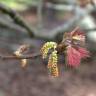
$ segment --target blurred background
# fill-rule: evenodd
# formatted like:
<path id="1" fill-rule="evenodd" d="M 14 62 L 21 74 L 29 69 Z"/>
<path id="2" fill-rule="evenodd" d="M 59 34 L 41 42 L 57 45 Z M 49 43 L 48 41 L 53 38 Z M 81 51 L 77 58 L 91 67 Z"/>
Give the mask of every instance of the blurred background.
<path id="1" fill-rule="evenodd" d="M 28 60 L 28 64 L 25 69 L 22 69 L 19 60 L 0 60 L 0 96 L 96 96 L 96 53 L 95 55 L 96 49 L 96 0 L 0 0 L 0 6 L 2 6 L 9 10 L 10 9 L 11 9 L 18 13 L 24 21 L 32 30 L 32 31 L 35 35 L 35 37 L 30 37 L 27 29 L 23 27 L 22 28 L 21 24 L 17 24 L 13 19 L 13 17 L 8 14 L 5 13 L 0 10 L 0 55 L 8 55 L 13 54 L 13 53 L 17 48 L 23 44 L 28 44 L 31 46 L 27 54 L 32 54 L 39 51 L 42 45 L 47 41 L 54 41 L 59 42 L 62 40 L 62 36 L 64 32 L 68 32 L 73 30 L 76 26 L 78 26 L 85 32 L 87 40 L 86 39 L 87 44 L 87 48 L 89 49 L 91 53 L 91 57 L 88 59 L 82 60 L 80 67 L 76 69 L 64 68 L 64 58 L 65 57 L 61 56 L 59 61 L 58 64 L 60 72 L 60 76 L 57 78 L 53 78 L 49 76 L 47 70 L 46 66 L 47 64 L 47 60 L 43 61 L 41 58 L 37 58 L 33 60 Z"/>

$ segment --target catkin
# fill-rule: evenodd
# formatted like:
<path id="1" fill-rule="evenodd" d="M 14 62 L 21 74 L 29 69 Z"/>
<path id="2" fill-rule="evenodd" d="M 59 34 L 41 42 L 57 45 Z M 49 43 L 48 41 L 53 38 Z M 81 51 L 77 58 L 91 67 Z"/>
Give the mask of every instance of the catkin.
<path id="1" fill-rule="evenodd" d="M 48 42 L 46 43 L 45 43 L 41 49 L 42 59 L 43 57 L 43 59 L 47 57 L 48 52 L 51 48 L 55 49 L 57 47 L 57 43 L 53 42 Z"/>
<path id="2" fill-rule="evenodd" d="M 58 77 L 59 74 L 58 71 L 57 61 L 58 63 L 57 51 L 56 50 L 51 53 L 53 54 L 50 54 L 48 63 L 47 67 L 50 75 L 54 77 Z"/>

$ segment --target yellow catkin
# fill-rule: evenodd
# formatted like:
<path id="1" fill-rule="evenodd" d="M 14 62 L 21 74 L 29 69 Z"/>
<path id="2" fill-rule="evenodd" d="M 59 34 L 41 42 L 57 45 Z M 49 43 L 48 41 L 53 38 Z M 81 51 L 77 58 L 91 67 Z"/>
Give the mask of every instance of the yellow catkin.
<path id="1" fill-rule="evenodd" d="M 53 42 L 48 42 L 46 43 L 45 43 L 41 49 L 42 59 L 43 57 L 43 59 L 47 57 L 48 52 L 51 48 L 55 49 L 57 47 L 57 43 Z"/>
<path id="2" fill-rule="evenodd" d="M 51 53 L 53 54 L 50 54 L 48 63 L 47 67 L 50 75 L 54 77 L 58 77 L 59 74 L 58 71 L 57 61 L 58 63 L 57 51 L 56 50 Z"/>

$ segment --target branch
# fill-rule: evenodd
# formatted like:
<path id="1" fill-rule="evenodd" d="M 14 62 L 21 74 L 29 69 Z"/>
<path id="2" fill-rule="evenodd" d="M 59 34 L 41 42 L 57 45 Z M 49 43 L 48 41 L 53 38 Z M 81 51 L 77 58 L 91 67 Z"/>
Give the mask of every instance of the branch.
<path id="1" fill-rule="evenodd" d="M 70 27 L 71 29 L 75 22 L 77 22 L 80 18 L 80 16 L 78 15 L 74 16 L 74 18 L 70 19 L 65 25 L 65 23 L 51 30 L 49 30 L 51 32 L 46 32 L 47 30 L 45 29 L 41 30 L 40 34 L 38 34 L 38 30 L 39 32 L 40 30 L 34 28 L 30 28 L 30 26 L 26 24 L 26 22 L 20 17 L 22 16 L 20 16 L 14 11 L 12 9 L 1 4 L 0 5 L 0 11 L 2 11 L 4 13 L 9 15 L 14 21 L 14 22 L 18 24 L 26 29 L 30 37 L 32 37 L 45 40 L 53 40 L 57 35 L 58 37 L 58 33 L 64 33 L 64 31 L 68 30 Z M 9 28 L 13 28 L 17 30 L 18 28 L 20 31 L 24 31 L 19 29 L 21 28 L 14 27 L 16 26 L 14 24 L 14 26 L 11 24 L 12 25 L 8 24 L 5 26 L 8 27 L 9 25 Z M 96 29 L 96 28 L 92 29 L 86 29 L 83 31 L 95 31 Z M 0 21 L 2 24 L 4 26 L 6 22 L 2 22 Z M 79 12 L 79 10 L 77 7 L 78 11 L 77 12 Z M 75 13 L 77 14 L 79 13 Z"/>
<path id="2" fill-rule="evenodd" d="M 0 55 L 0 59 L 4 60 L 9 59 L 29 59 L 36 58 L 42 55 L 38 52 L 39 53 L 35 53 L 32 55 L 20 56 L 18 57 L 14 55 L 13 56 L 9 55 L 11 56 L 6 56 Z"/>
<path id="3" fill-rule="evenodd" d="M 38 34 L 38 30 L 34 28 L 29 28 L 31 27 L 27 25 L 25 21 L 21 18 L 22 17 L 18 15 L 15 11 L 8 7 L 2 4 L 0 4 L 0 10 L 4 13 L 10 16 L 14 21 L 16 23 L 23 27 L 27 30 L 29 35 L 31 36 L 29 37 L 33 37 L 46 40 L 53 40 L 54 39 L 56 35 L 59 35 L 57 34 L 63 31 L 68 29 L 70 25 L 71 28 L 71 26 L 74 22 L 74 20 L 73 19 L 68 22 L 67 24 L 63 24 L 63 25 L 58 27 L 54 29 L 50 32 L 45 32 L 47 30 L 44 31 L 43 29 L 40 33 L 42 34 Z M 42 32 L 43 30 L 44 32 Z M 76 21 L 76 18 L 75 19 Z"/>
<path id="4" fill-rule="evenodd" d="M 18 15 L 15 11 L 8 7 L 3 5 L 4 4 L 0 4 L 0 11 L 1 11 L 6 14 L 7 14 L 12 18 L 14 22 L 25 28 L 27 30 L 30 37 L 34 37 L 34 32 L 27 24 L 21 17 L 21 16 Z"/>
<path id="5" fill-rule="evenodd" d="M 4 60 L 11 59 L 31 59 L 36 58 L 41 56 L 41 52 L 36 52 L 38 53 L 35 53 L 31 55 L 26 55 L 16 56 L 15 54 L 11 55 L 3 56 L 5 55 L 0 55 L 0 59 Z M 63 49 L 66 47 L 61 41 L 60 45 L 59 43 L 56 49 L 58 51 L 57 55 L 58 54 L 62 53 Z M 47 53 L 50 54 L 52 52 Z"/>

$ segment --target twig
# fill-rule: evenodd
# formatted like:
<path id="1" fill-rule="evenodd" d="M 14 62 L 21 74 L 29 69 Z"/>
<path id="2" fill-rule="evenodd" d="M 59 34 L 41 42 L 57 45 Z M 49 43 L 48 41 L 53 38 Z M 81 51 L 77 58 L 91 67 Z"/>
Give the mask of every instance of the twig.
<path id="1" fill-rule="evenodd" d="M 9 15 L 14 21 L 16 23 L 23 27 L 27 30 L 30 37 L 34 37 L 34 32 L 26 23 L 21 17 L 21 16 L 18 15 L 15 11 L 8 7 L 3 5 L 4 4 L 0 4 L 0 11 L 2 11 L 4 13 Z"/>
<path id="2" fill-rule="evenodd" d="M 32 55 L 27 55 L 16 57 L 18 56 L 12 55 L 13 56 L 9 55 L 11 56 L 6 56 L 0 55 L 0 59 L 4 60 L 9 59 L 29 59 L 36 58 L 42 55 L 38 52 L 39 53 L 35 53 Z"/>
<path id="3" fill-rule="evenodd" d="M 14 54 L 15 55 L 11 55 L 3 56 L 5 55 L 0 55 L 0 59 L 4 60 L 11 59 L 33 59 L 41 56 L 41 52 L 38 52 L 31 55 L 25 55 L 17 56 Z M 58 44 L 57 48 L 56 48 L 58 52 L 58 54 L 62 53 L 62 48 L 63 50 L 66 46 L 61 42 L 62 43 Z M 52 52 L 47 53 L 50 54 Z"/>

